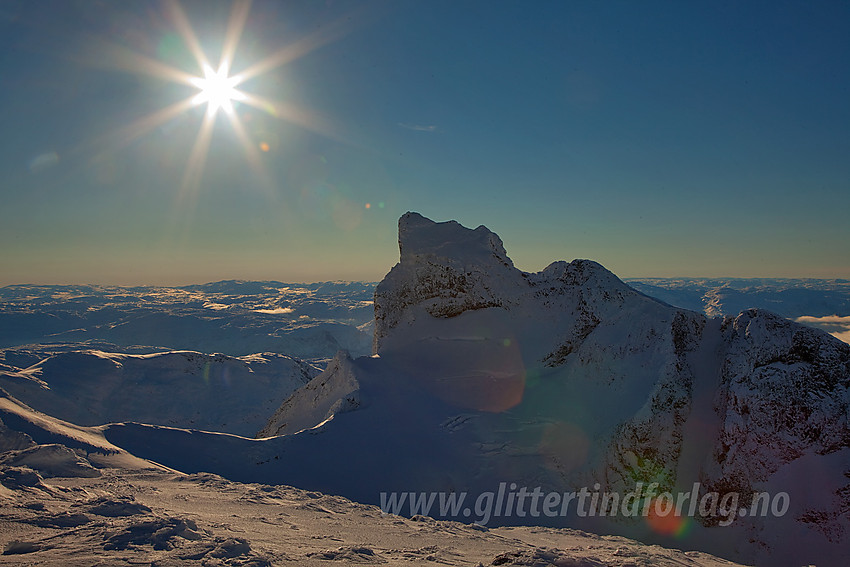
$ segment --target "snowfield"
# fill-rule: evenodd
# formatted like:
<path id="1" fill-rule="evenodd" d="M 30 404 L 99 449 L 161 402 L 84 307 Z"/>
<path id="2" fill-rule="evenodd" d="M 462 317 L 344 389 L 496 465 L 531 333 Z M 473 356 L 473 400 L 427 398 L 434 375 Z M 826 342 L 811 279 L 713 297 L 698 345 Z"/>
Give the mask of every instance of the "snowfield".
<path id="1" fill-rule="evenodd" d="M 272 565 L 414 565 L 431 564 L 465 566 L 485 565 L 618 567 L 633 565 L 677 567 L 682 565 L 709 567 L 736 565 L 700 552 L 685 552 L 647 545 L 616 536 L 600 536 L 568 529 L 530 528 L 483 529 L 476 526 L 417 517 L 410 519 L 382 514 L 379 509 L 338 497 L 281 486 L 235 483 L 211 474 L 186 475 L 109 469 L 99 478 L 26 479 L 22 488 L 2 491 L 7 503 L 0 510 L 4 542 L 4 565 L 47 564 L 86 567 L 99 564 L 202 565 L 257 567 Z"/>
<path id="2" fill-rule="evenodd" d="M 552 565 L 617 566 L 640 565 L 712 567 L 735 564 L 703 553 L 671 550 L 614 536 L 601 536 L 567 529 L 533 528 L 487 528 L 418 516 L 406 519 L 341 497 L 279 485 L 234 482 L 210 473 L 186 474 L 135 457 L 104 439 L 102 428 L 82 428 L 39 413 L 4 394 L 0 399 L 0 533 L 4 565 L 143 565 L 251 566 L 290 565 L 321 566 L 343 564 L 419 565 L 425 562 L 447 565 Z"/>
<path id="3" fill-rule="evenodd" d="M 114 353 L 95 350 L 56 352 L 51 348 L 41 349 L 27 348 L 25 354 L 41 360 L 30 366 L 0 372 L 0 386 L 14 396 L 53 416 L 81 425 L 97 425 L 121 421 L 135 421 L 153 424 L 252 435 L 263 425 L 278 403 L 319 373 L 316 367 L 284 355 L 269 353 L 232 357 L 220 354 L 210 355 L 189 351 L 173 351 L 139 355 Z M 24 360 L 24 353 L 17 351 L 6 351 L 7 359 Z"/>

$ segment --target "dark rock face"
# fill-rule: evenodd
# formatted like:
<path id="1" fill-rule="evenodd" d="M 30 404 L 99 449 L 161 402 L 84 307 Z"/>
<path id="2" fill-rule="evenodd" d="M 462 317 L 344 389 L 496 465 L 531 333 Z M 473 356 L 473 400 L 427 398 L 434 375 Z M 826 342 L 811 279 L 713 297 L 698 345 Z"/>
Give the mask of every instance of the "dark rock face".
<path id="1" fill-rule="evenodd" d="M 508 257 L 498 236 L 481 226 L 474 230 L 467 229 L 455 222 L 436 223 L 417 214 L 408 212 L 399 219 L 399 237 L 400 261 L 375 289 L 375 320 L 374 351 L 379 351 L 382 340 L 390 331 L 406 321 L 407 307 L 422 305 L 430 316 L 444 318 L 456 316 L 466 311 L 491 307 L 507 307 L 511 305 L 510 299 L 488 285 L 488 280 L 497 272 L 513 285 L 527 285 Z"/>
<path id="2" fill-rule="evenodd" d="M 767 481 L 780 467 L 807 454 L 826 455 L 850 447 L 850 428 L 848 424 L 848 389 L 850 385 L 850 346 L 820 331 L 799 325 L 764 310 L 750 309 L 733 318 L 726 318 L 721 329 L 723 340 L 721 381 L 716 410 L 724 424 L 714 450 L 715 469 L 704 480 L 728 490 L 751 494 L 754 483 Z"/>

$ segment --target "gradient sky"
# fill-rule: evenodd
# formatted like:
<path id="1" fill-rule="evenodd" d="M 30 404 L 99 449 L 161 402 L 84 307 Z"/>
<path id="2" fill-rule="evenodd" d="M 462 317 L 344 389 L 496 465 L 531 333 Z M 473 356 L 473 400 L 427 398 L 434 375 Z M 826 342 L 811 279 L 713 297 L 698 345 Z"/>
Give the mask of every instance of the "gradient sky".
<path id="1" fill-rule="evenodd" d="M 850 2 L 519 1 L 255 2 L 248 13 L 231 69 L 235 74 L 279 53 L 267 70 L 238 87 L 268 100 L 264 110 L 237 103 L 241 138 L 224 112 L 217 114 L 203 168 L 187 169 L 206 108 L 201 104 L 157 124 L 155 113 L 198 92 L 150 71 L 153 61 L 197 76 L 202 72 L 173 14 L 184 13 L 208 58 L 217 64 L 233 9 L 229 2 L 181 2 L 179 11 L 162 2 L 73 0 L 1 0 L 0 21 L 0 283 L 186 284 L 225 279 L 304 281 L 381 278 L 397 260 L 396 222 L 406 210 L 497 231 L 518 268 L 535 271 L 558 259 L 592 258 L 622 277 L 673 276 L 850 277 Z"/>

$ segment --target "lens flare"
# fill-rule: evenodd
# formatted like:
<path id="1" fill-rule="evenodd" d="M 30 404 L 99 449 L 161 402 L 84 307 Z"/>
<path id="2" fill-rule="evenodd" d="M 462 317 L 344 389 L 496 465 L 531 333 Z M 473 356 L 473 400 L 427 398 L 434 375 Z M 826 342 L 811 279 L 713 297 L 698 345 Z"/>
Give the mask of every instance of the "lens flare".
<path id="1" fill-rule="evenodd" d="M 654 498 L 649 505 L 646 521 L 652 531 L 658 534 L 680 538 L 686 535 L 690 527 L 691 519 L 681 514 L 673 505 L 673 501 L 665 498 Z"/>

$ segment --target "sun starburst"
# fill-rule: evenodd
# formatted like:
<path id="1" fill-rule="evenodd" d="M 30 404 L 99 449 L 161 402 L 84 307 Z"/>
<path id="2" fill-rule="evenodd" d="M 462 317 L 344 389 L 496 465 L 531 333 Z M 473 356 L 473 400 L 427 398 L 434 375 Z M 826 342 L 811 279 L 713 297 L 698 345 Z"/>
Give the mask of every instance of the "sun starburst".
<path id="1" fill-rule="evenodd" d="M 244 101 L 248 97 L 236 88 L 242 81 L 240 76 L 228 76 L 228 65 L 224 62 L 217 70 L 213 70 L 209 65 L 205 65 L 203 71 L 204 77 L 194 77 L 191 83 L 201 91 L 192 99 L 192 103 L 196 105 L 207 104 L 207 112 L 214 116 L 220 108 L 229 115 L 234 112 L 233 101 Z"/>
<path id="2" fill-rule="evenodd" d="M 272 186 L 260 156 L 270 150 L 268 140 L 254 139 L 244 126 L 238 106 L 247 105 L 270 115 L 336 140 L 344 140 L 337 128 L 317 113 L 290 102 L 269 99 L 237 88 L 346 35 L 356 20 L 363 21 L 362 14 L 345 14 L 314 32 L 293 41 L 268 56 L 247 66 L 234 75 L 230 72 L 251 8 L 251 0 L 237 0 L 233 3 L 222 44 L 218 66 L 211 63 L 178 0 L 164 0 L 164 17 L 177 33 L 197 64 L 197 71 L 193 73 L 111 42 L 93 42 L 86 58 L 85 63 L 154 77 L 193 88 L 191 95 L 138 119 L 109 136 L 105 142 L 111 147 L 127 144 L 165 124 L 191 109 L 206 105 L 206 109 L 191 148 L 177 195 L 178 204 L 192 204 L 195 200 L 200 186 L 217 116 L 221 113 L 228 118 L 232 131 L 243 148 L 248 162 L 266 187 L 272 192 Z"/>

